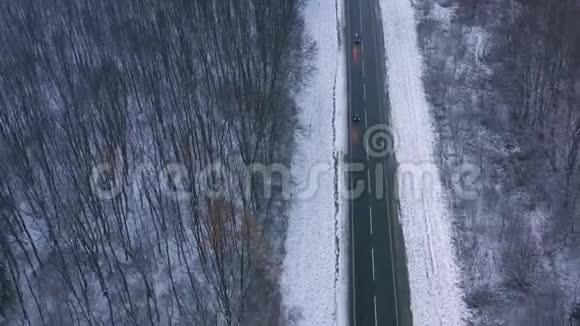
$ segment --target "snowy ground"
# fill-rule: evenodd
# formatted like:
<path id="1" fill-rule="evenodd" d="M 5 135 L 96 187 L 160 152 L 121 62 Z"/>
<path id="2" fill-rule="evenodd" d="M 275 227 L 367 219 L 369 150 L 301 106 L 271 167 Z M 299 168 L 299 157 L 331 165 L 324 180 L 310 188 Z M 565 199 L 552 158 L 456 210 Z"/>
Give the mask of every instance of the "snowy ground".
<path id="1" fill-rule="evenodd" d="M 346 242 L 339 239 L 346 239 L 345 231 L 346 221 L 345 206 L 340 195 L 343 175 L 340 173 L 343 153 L 346 147 L 346 102 L 345 57 L 339 38 L 343 13 L 343 1 L 311 0 L 304 10 L 308 31 L 316 43 L 318 52 L 314 64 L 317 69 L 308 86 L 299 97 L 301 130 L 297 136 L 297 152 L 292 164 L 291 174 L 295 183 L 293 205 L 289 212 L 289 223 L 285 245 L 286 255 L 283 268 L 282 283 L 283 302 L 287 317 L 297 325 L 346 325 L 348 321 L 347 298 L 348 292 Z"/>
<path id="2" fill-rule="evenodd" d="M 417 44 L 416 25 L 411 0 L 380 0 L 387 60 L 387 80 L 396 146 L 395 150 L 399 166 L 398 175 L 400 187 L 399 192 L 401 208 L 400 216 L 405 240 L 408 263 L 413 324 L 418 326 L 427 325 L 455 326 L 464 325 L 468 313 L 463 298 L 463 292 L 459 286 L 460 276 L 452 240 L 451 215 L 441 182 L 439 171 L 434 161 L 435 135 L 429 106 L 426 99 L 421 78 L 422 70 L 422 63 Z"/>

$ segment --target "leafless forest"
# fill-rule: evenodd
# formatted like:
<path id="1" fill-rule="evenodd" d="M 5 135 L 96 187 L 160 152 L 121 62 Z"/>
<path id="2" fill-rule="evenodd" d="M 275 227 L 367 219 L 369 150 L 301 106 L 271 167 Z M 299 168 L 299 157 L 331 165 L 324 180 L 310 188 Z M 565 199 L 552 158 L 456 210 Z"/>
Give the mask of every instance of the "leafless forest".
<path id="1" fill-rule="evenodd" d="M 580 137 L 580 3 L 576 0 L 548 1 L 487 1 L 419 0 L 415 3 L 419 16 L 420 44 L 424 52 L 426 71 L 424 78 L 440 134 L 439 153 L 447 184 L 458 178 L 466 162 L 478 169 L 470 183 L 479 193 L 478 198 L 465 198 L 452 193 L 458 253 L 464 276 L 463 283 L 475 325 L 578 325 L 580 320 L 580 163 L 578 157 Z"/>
<path id="2" fill-rule="evenodd" d="M 301 16 L 302 0 L 172 0 L 166 1 L 0 0 L 0 325 L 281 325 L 278 282 L 285 223 L 284 213 L 285 201 L 276 185 L 258 174 L 248 175 L 247 167 L 253 164 L 287 163 L 291 156 L 297 109 L 292 99 L 309 74 L 309 59 L 315 48 L 305 33 Z"/>

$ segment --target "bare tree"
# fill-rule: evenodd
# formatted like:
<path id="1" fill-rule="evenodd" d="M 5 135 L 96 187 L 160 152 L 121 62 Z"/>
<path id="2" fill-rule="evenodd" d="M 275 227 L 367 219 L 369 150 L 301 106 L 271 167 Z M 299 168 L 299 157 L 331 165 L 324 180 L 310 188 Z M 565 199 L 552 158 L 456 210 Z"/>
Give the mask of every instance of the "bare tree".
<path id="1" fill-rule="evenodd" d="M 155 1 L 55 2 L 49 6 L 30 1 L 6 1 L 0 5 L 0 26 L 3 30 L 0 69 L 0 167 L 4 173 L 0 178 L 0 302 L 0 319 L 39 325 L 164 325 L 179 324 L 216 325 L 277 324 L 279 307 L 278 270 L 280 248 L 270 245 L 283 223 L 278 207 L 284 207 L 278 188 L 268 197 L 256 177 L 248 186 L 245 165 L 289 162 L 297 109 L 292 97 L 308 76 L 313 45 L 306 34 L 300 13 L 302 0 L 192 1 L 172 0 L 162 4 Z M 234 175 L 233 180 L 218 172 L 206 173 L 208 167 L 219 165 Z M 208 191 L 226 189 L 223 197 L 207 196 Z"/>

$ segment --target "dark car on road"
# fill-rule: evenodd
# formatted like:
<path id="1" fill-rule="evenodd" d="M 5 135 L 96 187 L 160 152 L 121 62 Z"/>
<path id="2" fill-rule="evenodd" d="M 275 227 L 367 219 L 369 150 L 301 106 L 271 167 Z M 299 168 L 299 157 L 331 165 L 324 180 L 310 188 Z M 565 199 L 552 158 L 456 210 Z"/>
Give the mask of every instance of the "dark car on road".
<path id="1" fill-rule="evenodd" d="M 352 118 L 353 123 L 351 131 L 351 140 L 354 145 L 356 145 L 360 144 L 361 138 L 361 130 L 360 125 L 361 117 L 358 115 L 353 115 Z"/>

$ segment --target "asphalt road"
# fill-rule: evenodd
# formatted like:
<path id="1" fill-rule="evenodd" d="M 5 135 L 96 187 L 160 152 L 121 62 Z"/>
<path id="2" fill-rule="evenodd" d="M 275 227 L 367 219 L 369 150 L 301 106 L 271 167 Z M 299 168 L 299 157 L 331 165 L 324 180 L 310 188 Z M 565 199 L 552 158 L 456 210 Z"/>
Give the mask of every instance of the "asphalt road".
<path id="1" fill-rule="evenodd" d="M 351 325 L 359 326 L 376 325 L 411 325 L 411 315 L 409 307 L 408 284 L 402 234 L 397 218 L 395 170 L 396 164 L 388 129 L 389 108 L 384 86 L 385 62 L 381 20 L 377 0 L 346 0 L 346 39 L 350 44 L 347 54 L 349 105 L 349 162 L 354 163 L 350 168 L 349 179 L 350 189 L 354 189 L 349 209 L 351 224 L 350 258 L 351 302 L 350 306 Z M 366 140 L 374 141 L 375 136 L 382 137 L 387 147 L 371 146 Z M 354 41 L 354 33 L 360 34 L 361 43 L 357 45 Z M 352 116 L 360 116 L 360 121 L 353 121 Z M 363 191 L 357 196 L 359 190 Z"/>

